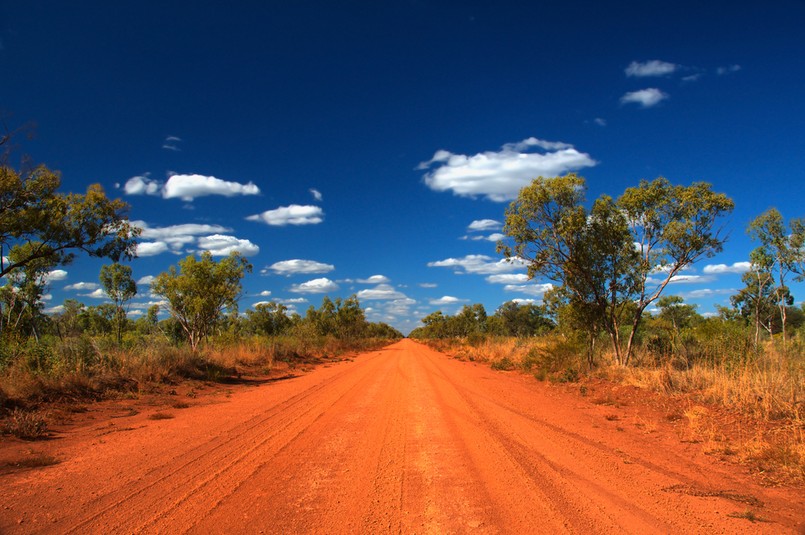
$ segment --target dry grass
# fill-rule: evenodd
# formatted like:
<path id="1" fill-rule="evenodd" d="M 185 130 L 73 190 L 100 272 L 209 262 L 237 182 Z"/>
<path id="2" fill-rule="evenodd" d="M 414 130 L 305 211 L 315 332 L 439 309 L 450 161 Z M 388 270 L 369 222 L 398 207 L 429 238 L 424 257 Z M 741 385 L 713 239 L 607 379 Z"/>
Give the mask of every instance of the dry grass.
<path id="1" fill-rule="evenodd" d="M 47 419 L 46 414 L 40 411 L 30 411 L 17 408 L 13 410 L 5 424 L 5 432 L 21 439 L 28 440 L 36 440 L 44 437 L 47 433 Z"/>
<path id="2" fill-rule="evenodd" d="M 619 366 L 609 363 L 605 354 L 594 375 L 609 381 L 653 391 L 677 399 L 688 407 L 668 416 L 669 421 L 683 421 L 687 424 L 680 432 L 680 439 L 701 444 L 710 453 L 730 456 L 762 473 L 770 481 L 805 481 L 805 355 L 797 349 L 784 356 L 769 343 L 763 353 L 745 361 L 725 358 L 722 364 L 695 363 L 689 368 L 680 369 L 669 364 L 661 366 Z M 428 341 L 430 345 L 459 359 L 487 363 L 496 370 L 518 369 L 535 375 L 538 379 L 573 380 L 574 374 L 585 369 L 582 359 L 567 354 L 574 349 L 556 338 L 546 337 L 523 340 L 490 337 L 481 341 L 451 340 Z M 707 407 L 722 407 L 747 426 L 735 436 L 735 429 L 726 429 L 717 414 Z M 592 403 L 606 405 L 617 404 L 617 400 L 599 397 L 593 398 Z M 641 428 L 656 430 L 656 426 L 642 422 Z"/>

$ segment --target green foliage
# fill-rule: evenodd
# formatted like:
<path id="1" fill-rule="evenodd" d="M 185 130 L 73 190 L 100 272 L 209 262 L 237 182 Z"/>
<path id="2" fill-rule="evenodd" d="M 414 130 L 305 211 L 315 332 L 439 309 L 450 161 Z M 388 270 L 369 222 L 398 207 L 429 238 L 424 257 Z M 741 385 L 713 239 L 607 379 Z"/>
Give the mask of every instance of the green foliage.
<path id="1" fill-rule="evenodd" d="M 179 262 L 179 269 L 172 265 L 169 271 L 158 275 L 152 283 L 152 291 L 168 300 L 170 314 L 180 325 L 194 351 L 198 349 L 200 343 L 207 337 L 221 317 L 224 310 L 235 310 L 241 293 L 241 280 L 247 272 L 251 272 L 251 265 L 240 253 L 234 252 L 217 263 L 210 252 L 204 252 L 199 259 L 192 255 Z"/>
<path id="2" fill-rule="evenodd" d="M 712 192 L 709 183 L 695 183 L 688 187 L 671 185 L 665 178 L 640 182 L 639 186 L 627 189 L 616 201 L 605 195 L 598 198 L 589 211 L 584 207 L 585 180 L 573 173 L 562 177 L 539 178 L 523 189 L 507 209 L 504 233 L 513 241 L 511 246 L 500 241 L 497 248 L 509 259 L 518 258 L 527 261 L 529 277 L 543 276 L 561 287 L 561 301 L 572 309 L 575 319 L 590 326 L 590 339 L 594 340 L 598 329 L 602 328 L 609 334 L 618 363 L 628 364 L 633 350 L 633 344 L 644 310 L 657 299 L 674 276 L 701 257 L 710 257 L 722 249 L 723 239 L 715 225 L 717 218 L 733 209 L 733 202 L 724 195 Z M 621 340 L 623 324 L 631 327 L 625 349 Z M 662 277 L 656 281 L 649 278 L 659 272 Z"/>
<path id="3" fill-rule="evenodd" d="M 753 303 L 759 323 L 760 310 L 763 305 L 762 301 L 773 300 L 779 310 L 784 352 L 786 348 L 787 309 L 793 302 L 786 282 L 790 274 L 796 274 L 796 280 L 802 280 L 805 275 L 805 219 L 793 219 L 787 227 L 781 213 L 773 207 L 750 222 L 747 233 L 762 244 L 752 252 L 753 271 L 766 274 L 763 285 L 757 280 L 757 289 L 748 297 Z M 772 277 L 772 284 L 765 280 Z M 748 301 L 745 297 L 742 301 Z"/>
<path id="4" fill-rule="evenodd" d="M 99 185 L 90 185 L 85 194 L 62 194 L 57 192 L 60 182 L 60 175 L 42 166 L 20 173 L 5 165 L 0 165 L 0 253 L 4 254 L 14 246 L 29 243 L 35 244 L 19 257 L 8 262 L 0 261 L 0 276 L 11 273 L 38 259 L 48 259 L 55 265 L 69 264 L 73 259 L 77 249 L 94 257 L 111 258 L 114 262 L 123 257 L 131 258 L 135 255 L 136 239 L 141 230 L 130 225 L 126 217 L 128 205 L 120 200 L 109 200 Z"/>
<path id="5" fill-rule="evenodd" d="M 113 301 L 116 307 L 114 319 L 114 323 L 116 328 L 118 343 L 122 341 L 122 334 L 126 321 L 126 312 L 123 307 L 137 292 L 137 287 L 135 282 L 132 277 L 132 267 L 115 263 L 102 266 L 99 278 L 102 286 L 105 292 Z"/>

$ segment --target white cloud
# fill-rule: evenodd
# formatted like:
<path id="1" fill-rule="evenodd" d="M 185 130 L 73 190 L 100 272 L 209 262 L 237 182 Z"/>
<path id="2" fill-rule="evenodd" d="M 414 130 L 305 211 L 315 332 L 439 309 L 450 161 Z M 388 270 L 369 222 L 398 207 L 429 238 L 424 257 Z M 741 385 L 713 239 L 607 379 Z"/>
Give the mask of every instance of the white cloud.
<path id="1" fill-rule="evenodd" d="M 149 285 L 154 281 L 155 277 L 151 275 L 147 275 L 140 278 L 140 279 L 136 281 L 138 285 Z"/>
<path id="2" fill-rule="evenodd" d="M 632 92 L 629 92 L 622 96 L 620 100 L 622 104 L 634 103 L 638 104 L 643 108 L 653 107 L 663 100 L 670 98 L 667 94 L 656 88 L 648 88 Z"/>
<path id="3" fill-rule="evenodd" d="M 198 238 L 198 248 L 203 251 L 208 251 L 214 256 L 225 256 L 237 251 L 245 256 L 253 256 L 259 252 L 259 246 L 246 239 L 240 239 L 233 236 L 217 234 Z"/>
<path id="4" fill-rule="evenodd" d="M 743 68 L 738 64 L 734 64 L 729 66 L 723 67 L 719 67 L 716 69 L 716 73 L 721 76 L 722 75 L 731 74 L 739 71 Z"/>
<path id="5" fill-rule="evenodd" d="M 607 123 L 605 119 L 599 117 L 594 119 L 594 123 L 598 125 L 603 127 L 607 125 Z"/>
<path id="6" fill-rule="evenodd" d="M 496 242 L 501 240 L 507 237 L 501 233 L 494 233 L 487 236 L 465 236 L 460 239 L 466 240 L 477 241 L 485 241 Z"/>
<path id="7" fill-rule="evenodd" d="M 438 285 L 434 283 L 420 283 L 417 285 L 423 288 L 434 288 L 438 287 Z"/>
<path id="8" fill-rule="evenodd" d="M 521 284 L 526 282 L 529 280 L 527 274 L 523 273 L 518 273 L 514 274 L 501 274 L 491 275 L 486 277 L 486 281 L 490 283 L 501 284 Z"/>
<path id="9" fill-rule="evenodd" d="M 716 278 L 708 274 L 707 276 L 701 275 L 675 275 L 670 279 L 669 284 L 697 284 L 711 282 Z M 662 283 L 665 279 L 658 279 L 650 277 L 646 279 L 647 284 L 653 284 L 658 285 Z"/>
<path id="10" fill-rule="evenodd" d="M 95 299 L 106 299 L 107 297 L 106 293 L 101 289 L 99 288 L 89 293 L 81 294 L 79 294 L 79 296 L 92 298 Z"/>
<path id="11" fill-rule="evenodd" d="M 140 176 L 135 176 L 128 179 L 123 187 L 125 194 L 130 195 L 150 195 L 154 196 L 159 195 L 163 184 L 159 181 L 149 178 L 148 174 Z"/>
<path id="12" fill-rule="evenodd" d="M 277 298 L 273 299 L 274 302 L 280 303 L 288 305 L 301 304 L 309 302 L 306 298 L 300 297 L 298 298 L 281 299 Z"/>
<path id="13" fill-rule="evenodd" d="M 705 298 L 720 295 L 731 295 L 737 293 L 737 290 L 729 288 L 724 289 L 700 289 L 687 292 L 680 293 L 679 296 L 688 299 Z"/>
<path id="14" fill-rule="evenodd" d="M 155 242 L 141 242 L 137 244 L 136 251 L 138 257 L 149 257 L 168 252 L 170 249 L 167 243 L 162 241 Z"/>
<path id="15" fill-rule="evenodd" d="M 261 291 L 258 295 L 262 297 L 266 297 L 271 295 L 272 292 L 267 290 L 263 290 L 265 291 Z"/>
<path id="16" fill-rule="evenodd" d="M 245 184 L 223 180 L 215 177 L 196 174 L 174 174 L 165 182 L 152 179 L 147 175 L 136 176 L 129 179 L 124 186 L 124 193 L 131 195 L 147 195 L 160 196 L 165 199 L 178 198 L 189 203 L 198 197 L 214 195 L 219 195 L 229 197 L 241 195 L 256 195 L 260 193 L 259 188 L 252 182 Z"/>
<path id="17" fill-rule="evenodd" d="M 523 305 L 536 304 L 537 300 L 533 299 L 521 298 L 516 298 L 511 300 L 519 305 Z"/>
<path id="18" fill-rule="evenodd" d="M 194 243 L 199 235 L 205 235 L 218 234 L 231 231 L 233 229 L 219 225 L 199 224 L 192 223 L 186 224 L 173 225 L 165 227 L 151 227 L 143 221 L 133 221 L 132 224 L 142 229 L 141 238 L 149 240 L 153 242 L 164 242 L 175 252 L 179 252 L 185 246 Z"/>
<path id="19" fill-rule="evenodd" d="M 449 305 L 456 304 L 461 302 L 465 302 L 468 300 L 445 295 L 440 298 L 436 299 L 432 299 L 429 301 L 431 305 Z"/>
<path id="20" fill-rule="evenodd" d="M 45 313 L 50 315 L 63 313 L 64 309 L 64 305 L 57 305 L 52 307 L 46 308 L 44 310 Z"/>
<path id="21" fill-rule="evenodd" d="M 245 184 L 227 181 L 215 177 L 195 174 L 186 175 L 182 174 L 177 174 L 170 177 L 164 186 L 162 194 L 163 198 L 179 198 L 187 202 L 191 201 L 198 197 L 213 195 L 219 195 L 229 197 L 241 195 L 255 195 L 260 193 L 259 188 L 252 182 Z"/>
<path id="22" fill-rule="evenodd" d="M 708 265 L 703 268 L 703 272 L 706 274 L 713 274 L 732 273 L 741 274 L 748 271 L 751 267 L 751 262 L 736 262 L 731 265 L 722 264 Z"/>
<path id="23" fill-rule="evenodd" d="M 319 274 L 331 272 L 335 269 L 334 265 L 324 263 L 310 260 L 294 259 L 276 262 L 262 271 L 266 272 L 269 270 L 277 274 L 288 276 L 296 274 Z"/>
<path id="24" fill-rule="evenodd" d="M 299 284 L 293 285 L 290 290 L 291 292 L 296 293 L 314 294 L 319 293 L 325 293 L 335 291 L 339 288 L 337 284 L 328 278 L 318 278 Z"/>
<path id="25" fill-rule="evenodd" d="M 98 283 L 88 282 L 78 282 L 64 287 L 64 290 L 73 291 L 89 291 L 94 290 L 100 288 L 100 285 Z"/>
<path id="26" fill-rule="evenodd" d="M 504 225 L 499 221 L 491 219 L 482 219 L 480 220 L 474 220 L 468 225 L 467 230 L 471 232 L 478 232 L 496 230 L 500 230 Z"/>
<path id="27" fill-rule="evenodd" d="M 525 268 L 525 263 L 519 259 L 514 259 L 510 262 L 504 259 L 496 261 L 491 257 L 484 255 L 468 255 L 462 258 L 450 258 L 443 260 L 428 263 L 427 267 L 447 267 L 452 268 L 458 272 L 478 274 L 492 274 L 514 272 Z"/>
<path id="28" fill-rule="evenodd" d="M 321 192 L 318 190 L 314 188 L 310 188 L 309 191 L 313 197 L 315 201 L 320 202 L 323 200 L 323 196 Z"/>
<path id="29" fill-rule="evenodd" d="M 46 284 L 54 281 L 60 281 L 66 279 L 68 275 L 67 271 L 60 269 L 50 270 L 44 277 Z"/>
<path id="30" fill-rule="evenodd" d="M 256 308 L 259 305 L 268 305 L 274 303 L 271 301 L 259 301 L 257 302 L 252 304 L 251 306 L 252 308 Z"/>
<path id="31" fill-rule="evenodd" d="M 625 70 L 626 75 L 629 77 L 644 77 L 663 76 L 671 74 L 677 70 L 679 66 L 675 64 L 658 60 L 649 60 L 651 61 L 641 62 L 633 61 Z"/>
<path id="32" fill-rule="evenodd" d="M 537 177 L 563 175 L 570 171 L 593 166 L 597 163 L 588 154 L 580 152 L 567 143 L 546 141 L 533 138 L 529 138 L 517 143 L 506 144 L 497 152 L 489 151 L 472 155 L 454 154 L 445 150 L 440 150 L 435 153 L 432 159 L 419 165 L 418 169 L 423 170 L 436 166 L 423 176 L 427 186 L 436 191 L 451 191 L 456 195 L 470 197 L 484 196 L 491 200 L 500 202 L 515 199 L 519 191 Z M 530 152 L 536 148 L 541 152 Z"/>
<path id="33" fill-rule="evenodd" d="M 167 136 L 164 141 L 162 147 L 164 149 L 174 151 L 178 151 L 182 150 L 177 146 L 182 140 L 181 138 L 174 136 Z"/>
<path id="34" fill-rule="evenodd" d="M 374 288 L 362 290 L 357 293 L 358 300 L 388 300 L 403 299 L 407 297 L 404 294 L 396 290 L 388 284 L 380 284 Z"/>
<path id="35" fill-rule="evenodd" d="M 276 226 L 317 224 L 322 223 L 324 214 L 320 207 L 308 205 L 304 206 L 295 204 L 281 207 L 245 218 L 250 221 L 261 221 L 269 225 Z"/>
<path id="36" fill-rule="evenodd" d="M 385 284 L 390 282 L 389 278 L 383 275 L 377 274 L 370 277 L 366 279 L 358 279 L 357 282 L 361 284 Z"/>
<path id="37" fill-rule="evenodd" d="M 544 283 L 542 284 L 509 284 L 503 287 L 505 291 L 521 293 L 528 295 L 541 296 L 554 287 L 551 283 Z"/>

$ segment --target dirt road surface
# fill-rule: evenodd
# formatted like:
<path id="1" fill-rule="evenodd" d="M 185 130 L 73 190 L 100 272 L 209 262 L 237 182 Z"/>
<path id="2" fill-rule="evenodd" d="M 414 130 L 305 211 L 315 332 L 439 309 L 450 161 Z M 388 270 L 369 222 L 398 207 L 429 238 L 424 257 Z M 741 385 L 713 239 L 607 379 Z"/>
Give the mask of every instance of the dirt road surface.
<path id="1" fill-rule="evenodd" d="M 217 403 L 190 407 L 165 420 L 146 420 L 142 415 L 85 427 L 38 446 L 62 460 L 52 467 L 8 472 L 0 478 L 0 533 L 471 533 L 798 533 L 805 522 L 805 497 L 800 490 L 762 488 L 733 466 L 720 464 L 674 436 L 648 432 L 605 418 L 603 408 L 519 374 L 495 372 L 487 366 L 457 361 L 412 341 L 404 340 L 382 350 L 316 370 L 302 376 L 241 391 Z"/>

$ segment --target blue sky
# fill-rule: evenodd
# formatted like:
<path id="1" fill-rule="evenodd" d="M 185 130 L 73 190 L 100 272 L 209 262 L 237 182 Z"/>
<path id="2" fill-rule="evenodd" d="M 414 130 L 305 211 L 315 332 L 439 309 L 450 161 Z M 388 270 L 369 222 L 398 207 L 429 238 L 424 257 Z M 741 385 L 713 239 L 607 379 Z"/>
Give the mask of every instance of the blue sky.
<path id="1" fill-rule="evenodd" d="M 500 264 L 493 240 L 508 200 L 532 178 L 576 171 L 588 179 L 590 201 L 603 192 L 615 196 L 642 179 L 663 176 L 681 185 L 704 179 L 734 199 L 737 209 L 724 222 L 730 238 L 722 255 L 699 262 L 668 290 L 710 313 L 740 287 L 740 271 L 754 245 L 744 234 L 747 223 L 772 205 L 787 218 L 804 216 L 805 7 L 801 1 L 768 2 L 498 2 L 240 2 L 235 7 L 203 2 L 3 2 L 0 6 L 0 106 L 10 127 L 35 121 L 35 139 L 18 141 L 19 151 L 62 172 L 64 191 L 81 191 L 96 181 L 131 205 L 130 217 L 147 228 L 133 274 L 142 282 L 133 313 L 150 303 L 147 280 L 188 254 L 206 249 L 222 254 L 235 248 L 247 255 L 256 269 L 245 281 L 242 310 L 260 301 L 281 300 L 302 313 L 324 297 L 358 295 L 372 320 L 386 321 L 406 332 L 437 308 L 451 314 L 467 303 L 482 302 L 490 312 L 509 299 L 539 299 L 545 281 L 523 282 L 521 270 Z M 50 308 L 71 297 L 93 305 L 104 301 L 96 286 L 101 262 L 82 258 L 52 277 Z M 805 287 L 794 286 L 797 302 L 802 302 Z"/>

